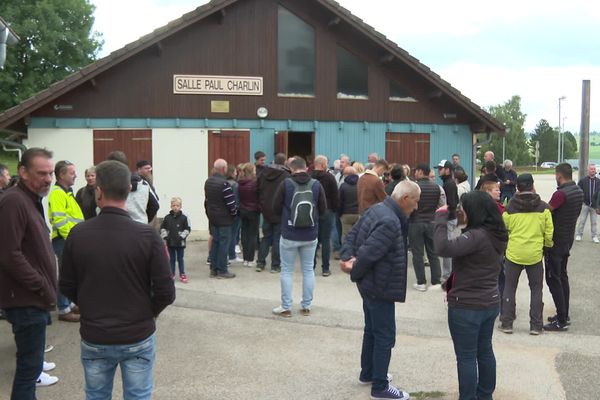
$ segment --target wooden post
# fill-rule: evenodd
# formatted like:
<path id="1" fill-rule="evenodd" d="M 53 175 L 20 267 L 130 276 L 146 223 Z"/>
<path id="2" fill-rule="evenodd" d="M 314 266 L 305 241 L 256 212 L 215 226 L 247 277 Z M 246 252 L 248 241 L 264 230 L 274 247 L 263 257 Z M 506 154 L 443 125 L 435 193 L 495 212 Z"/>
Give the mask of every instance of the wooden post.
<path id="1" fill-rule="evenodd" d="M 589 162 L 589 140 L 590 118 L 590 108 L 591 86 L 590 80 L 584 80 L 582 90 L 582 110 L 581 115 L 580 138 L 579 176 L 586 176 L 587 167 Z"/>

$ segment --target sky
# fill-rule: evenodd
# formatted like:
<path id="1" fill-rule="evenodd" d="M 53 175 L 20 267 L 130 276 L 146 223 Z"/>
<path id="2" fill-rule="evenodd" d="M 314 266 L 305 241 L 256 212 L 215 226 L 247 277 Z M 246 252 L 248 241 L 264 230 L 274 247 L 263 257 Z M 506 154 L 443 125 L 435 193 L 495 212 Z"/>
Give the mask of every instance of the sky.
<path id="1" fill-rule="evenodd" d="M 501 2 L 489 2 L 477 0 L 426 0 L 412 1 L 390 0 L 337 0 L 340 4 L 403 48 L 480 106 L 485 108 L 506 102 L 515 94 L 522 97 L 522 110 L 527 116 L 524 130 L 531 133 L 540 119 L 545 119 L 556 128 L 559 123 L 559 98 L 565 96 L 561 102 L 561 117 L 564 129 L 576 133 L 581 129 L 582 80 L 591 80 L 591 108 L 590 131 L 600 131 L 600 101 L 595 101 L 596 85 L 600 84 L 600 46 L 597 41 L 600 36 L 600 7 L 590 0 L 505 0 Z M 208 1 L 200 0 L 90 0 L 96 7 L 94 29 L 103 34 L 104 46 L 98 57 L 103 57 Z"/>

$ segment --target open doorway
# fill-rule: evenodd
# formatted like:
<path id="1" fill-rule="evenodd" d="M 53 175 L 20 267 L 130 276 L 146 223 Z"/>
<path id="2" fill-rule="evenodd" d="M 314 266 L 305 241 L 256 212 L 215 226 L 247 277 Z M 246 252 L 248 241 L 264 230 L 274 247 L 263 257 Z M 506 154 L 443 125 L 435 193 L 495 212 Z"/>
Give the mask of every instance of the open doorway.
<path id="1" fill-rule="evenodd" d="M 289 157 L 295 156 L 299 156 L 310 162 L 314 157 L 315 145 L 314 136 L 314 132 L 279 131 L 276 135 L 276 142 L 275 144 L 276 152 L 280 152 L 285 154 Z"/>

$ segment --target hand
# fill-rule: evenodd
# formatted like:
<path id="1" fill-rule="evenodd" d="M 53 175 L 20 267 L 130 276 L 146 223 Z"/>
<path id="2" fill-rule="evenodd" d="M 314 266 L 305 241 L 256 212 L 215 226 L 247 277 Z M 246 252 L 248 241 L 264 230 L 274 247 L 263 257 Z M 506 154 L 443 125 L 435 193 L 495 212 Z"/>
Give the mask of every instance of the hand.
<path id="1" fill-rule="evenodd" d="M 353 267 L 353 265 L 356 259 L 354 258 L 356 257 L 352 257 L 352 258 L 346 261 L 344 261 L 340 260 L 340 267 L 343 272 L 350 274 Z"/>

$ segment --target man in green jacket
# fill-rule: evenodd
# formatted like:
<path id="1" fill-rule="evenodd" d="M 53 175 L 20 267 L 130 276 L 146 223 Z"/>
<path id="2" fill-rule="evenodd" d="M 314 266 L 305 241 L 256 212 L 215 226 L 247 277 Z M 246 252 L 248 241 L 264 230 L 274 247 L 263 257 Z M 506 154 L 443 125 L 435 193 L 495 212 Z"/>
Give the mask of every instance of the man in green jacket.
<path id="1" fill-rule="evenodd" d="M 503 303 L 500 330 L 505 333 L 512 333 L 515 316 L 515 295 L 520 275 L 523 269 L 526 271 L 531 291 L 530 310 L 530 335 L 538 335 L 542 332 L 543 324 L 543 308 L 542 293 L 544 272 L 542 264 L 543 252 L 544 247 L 553 247 L 553 228 L 552 216 L 548 204 L 541 200 L 539 195 L 535 193 L 533 178 L 531 174 L 522 174 L 517 179 L 517 187 L 518 191 L 510 201 L 503 215 L 504 222 L 509 233 L 505 267 L 506 280 L 502 298 Z"/>

